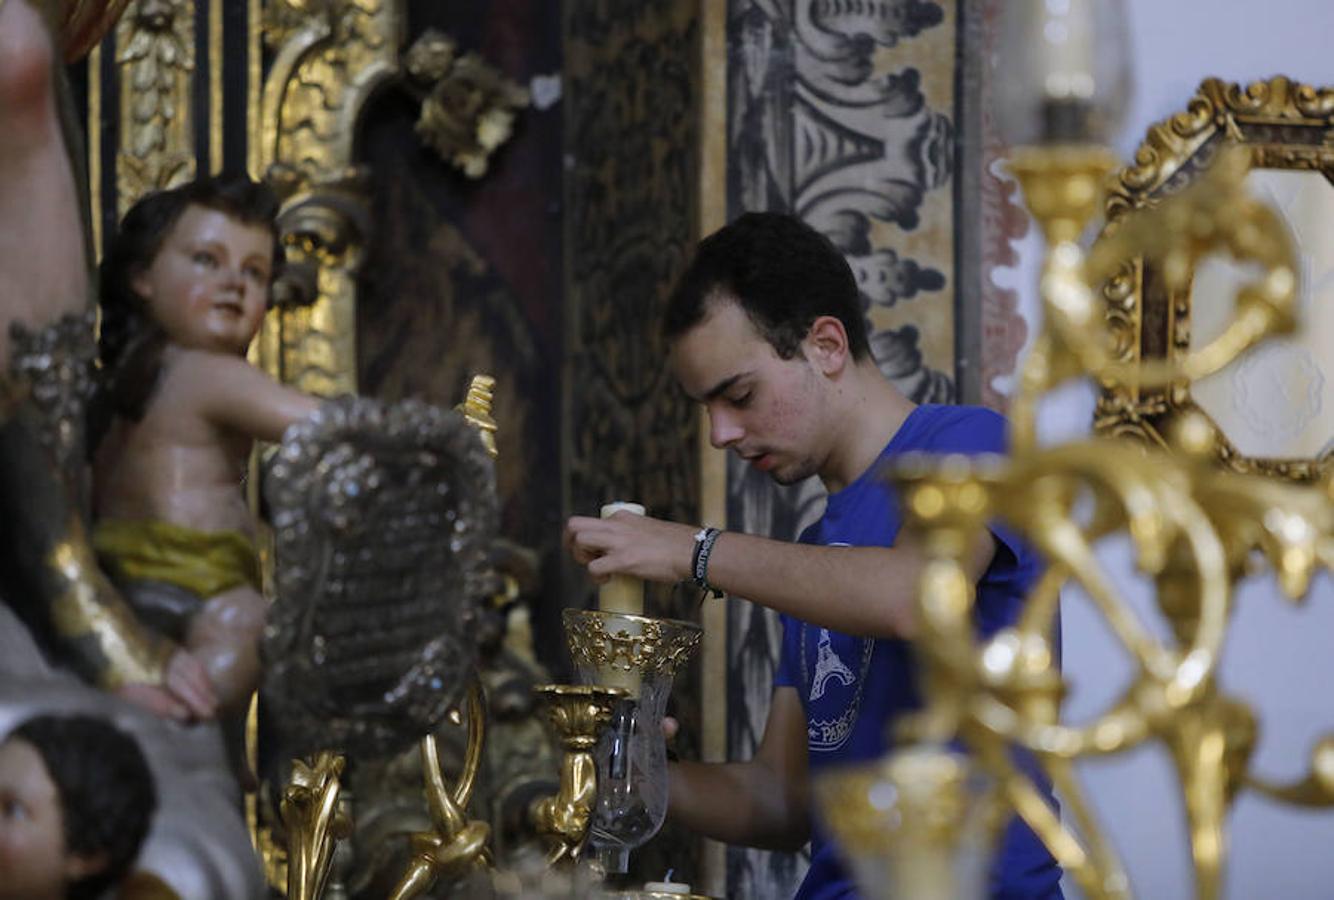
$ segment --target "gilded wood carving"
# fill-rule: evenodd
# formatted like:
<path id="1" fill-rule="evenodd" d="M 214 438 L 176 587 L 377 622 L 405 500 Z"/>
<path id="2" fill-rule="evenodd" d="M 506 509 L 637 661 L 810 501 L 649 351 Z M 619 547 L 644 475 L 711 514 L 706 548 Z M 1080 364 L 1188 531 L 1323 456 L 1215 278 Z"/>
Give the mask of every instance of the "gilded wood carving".
<path id="1" fill-rule="evenodd" d="M 195 69 L 194 36 L 195 5 L 193 0 L 139 0 L 129 7 L 115 30 L 116 62 L 121 83 L 119 148 L 115 159 L 118 217 L 146 193 L 184 183 L 195 176 L 194 127 L 190 101 Z"/>
<path id="2" fill-rule="evenodd" d="M 1244 86 L 1206 78 L 1184 111 L 1151 127 L 1130 165 L 1116 174 L 1107 190 L 1106 209 L 1110 229 L 1131 210 L 1152 206 L 1196 181 L 1224 148 L 1239 144 L 1249 149 L 1251 170 L 1308 171 L 1317 190 L 1334 185 L 1334 88 L 1301 85 L 1281 76 Z M 1103 291 L 1116 361 L 1129 365 L 1182 360 L 1192 347 L 1192 312 L 1199 318 L 1201 300 L 1226 304 L 1227 297 L 1193 297 L 1189 278 L 1184 289 L 1167 288 L 1167 275 L 1139 257 L 1107 283 Z M 1100 433 L 1135 436 L 1157 446 L 1166 446 L 1169 429 L 1184 413 L 1201 408 L 1190 381 L 1179 380 L 1161 387 L 1105 382 L 1095 421 Z M 1330 465 L 1334 444 L 1328 442 L 1312 458 L 1266 458 L 1245 455 L 1223 429 L 1215 428 L 1215 456 L 1222 464 L 1238 472 L 1255 472 L 1298 481 L 1316 480 Z M 1272 387 L 1279 392 L 1299 391 L 1304 416 L 1318 412 L 1324 401 L 1324 378 L 1317 358 L 1298 371 L 1290 368 Z M 1308 315 L 1323 280 L 1320 272 L 1306 271 Z M 1273 404 L 1273 396 L 1258 401 Z"/>

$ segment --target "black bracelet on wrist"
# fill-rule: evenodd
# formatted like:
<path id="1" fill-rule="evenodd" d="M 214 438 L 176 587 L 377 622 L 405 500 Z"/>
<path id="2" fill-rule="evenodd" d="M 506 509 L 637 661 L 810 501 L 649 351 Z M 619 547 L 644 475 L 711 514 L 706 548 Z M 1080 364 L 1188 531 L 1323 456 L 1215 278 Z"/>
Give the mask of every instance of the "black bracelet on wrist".
<path id="1" fill-rule="evenodd" d="M 692 580 L 696 585 L 716 598 L 720 598 L 724 595 L 721 590 L 711 585 L 707 579 L 708 562 L 714 546 L 722 531 L 713 527 L 704 527 L 694 535 L 695 543 L 691 566 Z"/>

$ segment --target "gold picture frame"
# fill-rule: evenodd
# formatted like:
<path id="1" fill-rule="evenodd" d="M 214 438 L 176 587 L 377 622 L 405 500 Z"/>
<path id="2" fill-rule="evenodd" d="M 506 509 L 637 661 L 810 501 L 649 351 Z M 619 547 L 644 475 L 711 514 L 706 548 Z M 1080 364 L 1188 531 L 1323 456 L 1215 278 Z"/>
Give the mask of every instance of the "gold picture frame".
<path id="1" fill-rule="evenodd" d="M 1332 192 L 1316 200 L 1331 212 L 1319 220 L 1324 245 L 1334 245 L 1334 88 L 1304 85 L 1281 76 L 1243 86 L 1213 78 L 1204 80 L 1184 111 L 1152 126 L 1136 152 L 1133 163 L 1112 176 L 1107 189 L 1106 215 L 1109 228 L 1132 210 L 1151 206 L 1195 181 L 1226 147 L 1240 145 L 1250 148 L 1251 178 L 1260 170 L 1321 176 Z M 1250 450 L 1228 433 L 1227 427 L 1197 395 L 1207 378 L 1197 385 L 1185 380 L 1157 386 L 1105 382 L 1094 420 L 1098 433 L 1131 436 L 1162 446 L 1174 421 L 1187 412 L 1201 410 L 1216 423 L 1215 453 L 1220 463 L 1235 471 L 1259 473 L 1297 482 L 1315 481 L 1334 465 L 1334 434 L 1320 432 L 1323 445 L 1310 454 L 1274 455 Z M 1193 336 L 1193 290 L 1204 264 L 1193 271 L 1185 289 L 1169 290 L 1162 273 L 1139 257 L 1103 287 L 1115 359 L 1127 365 L 1177 360 L 1191 349 Z M 1281 393 L 1304 392 L 1298 399 L 1304 413 L 1313 408 L 1320 417 L 1317 428 L 1328 418 L 1325 377 L 1318 356 L 1284 358 L 1290 369 L 1269 372 L 1270 385 Z M 1251 404 L 1261 410 L 1277 408 L 1263 386 L 1252 388 Z M 1334 335 L 1321 328 L 1306 340 L 1334 347 Z M 1328 278 L 1314 278 L 1322 292 L 1334 289 Z M 1309 260 L 1311 248 L 1297 234 L 1299 249 Z M 1307 367 L 1306 374 L 1290 372 L 1294 360 Z M 1320 318 L 1328 322 L 1331 316 L 1322 308 Z"/>

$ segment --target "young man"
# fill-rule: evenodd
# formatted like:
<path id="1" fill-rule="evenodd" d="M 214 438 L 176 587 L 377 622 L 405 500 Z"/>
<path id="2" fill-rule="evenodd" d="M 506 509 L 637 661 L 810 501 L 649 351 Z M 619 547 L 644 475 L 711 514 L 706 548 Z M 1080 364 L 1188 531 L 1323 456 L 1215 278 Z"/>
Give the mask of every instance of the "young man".
<path id="1" fill-rule="evenodd" d="M 783 485 L 817 474 L 829 494 L 826 512 L 795 544 L 732 532 L 704 537 L 697 527 L 619 513 L 608 520 L 574 516 L 567 525 L 567 544 L 596 580 L 619 573 L 667 583 L 694 578 L 782 613 L 785 643 L 765 734 L 752 761 L 726 764 L 679 763 L 672 771 L 669 814 L 694 830 L 730 843 L 794 850 L 811 839 L 812 864 L 798 898 L 849 897 L 854 889 L 832 846 L 812 823 L 809 771 L 881 756 L 887 749 L 887 734 L 901 714 L 921 704 L 908 642 L 915 634 L 916 587 L 924 559 L 913 545 L 896 542 L 900 521 L 894 491 L 878 477 L 881 464 L 904 452 L 975 453 L 1004 451 L 1004 419 L 983 408 L 916 406 L 882 376 L 871 355 L 857 285 L 847 262 L 827 240 L 796 219 L 776 214 L 747 214 L 704 241 L 670 300 L 664 325 L 673 369 L 685 392 L 706 406 L 713 446 L 730 450 Z M 1014 621 L 1040 565 L 1030 549 L 1002 528 L 994 526 L 975 540 L 964 565 L 978 587 L 976 619 L 984 636 Z M 1004 832 L 993 877 L 993 895 L 1010 898 L 1059 898 L 1060 869 L 1030 830 L 1016 818 Z"/>

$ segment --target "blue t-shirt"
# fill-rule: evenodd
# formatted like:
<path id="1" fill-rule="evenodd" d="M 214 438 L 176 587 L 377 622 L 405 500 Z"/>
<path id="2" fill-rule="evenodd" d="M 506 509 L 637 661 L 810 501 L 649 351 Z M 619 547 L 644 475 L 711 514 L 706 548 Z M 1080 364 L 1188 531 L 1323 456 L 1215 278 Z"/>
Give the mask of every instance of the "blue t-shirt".
<path id="1" fill-rule="evenodd" d="M 795 687 L 806 710 L 810 772 L 817 773 L 824 767 L 877 759 L 888 751 L 887 734 L 901 714 L 921 707 L 915 667 L 907 641 L 853 637 L 814 626 L 784 614 L 783 650 L 774 685 Z M 883 479 L 882 464 L 905 452 L 982 454 L 1006 451 L 1005 419 L 991 410 L 973 407 L 925 405 L 914 408 L 875 462 L 859 479 L 829 497 L 822 518 L 801 534 L 800 542 L 830 546 L 893 546 L 901 523 L 896 491 Z M 978 585 L 975 613 L 977 632 L 985 637 L 1015 622 L 1027 591 L 1042 569 L 1036 553 L 1003 525 L 989 524 L 998 550 Z M 1032 831 L 1016 816 L 1003 834 L 992 876 L 992 896 L 1006 900 L 1060 898 L 1060 868 Z M 811 836 L 811 867 L 797 894 L 798 900 L 827 900 L 856 897 L 855 889 L 832 844 L 815 825 Z M 1039 787 L 1050 794 L 1045 780 L 1038 779 Z"/>

